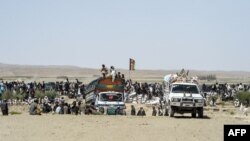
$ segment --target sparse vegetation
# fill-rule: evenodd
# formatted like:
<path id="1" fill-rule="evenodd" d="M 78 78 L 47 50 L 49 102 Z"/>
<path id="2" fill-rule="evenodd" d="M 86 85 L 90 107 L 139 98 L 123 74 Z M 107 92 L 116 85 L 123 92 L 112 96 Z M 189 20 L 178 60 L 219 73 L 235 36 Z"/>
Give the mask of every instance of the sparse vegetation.
<path id="1" fill-rule="evenodd" d="M 66 76 L 58 76 L 55 78 L 60 79 L 68 79 L 68 77 Z"/>
<path id="2" fill-rule="evenodd" d="M 18 115 L 23 114 L 21 112 L 13 111 L 11 111 L 10 114 L 13 115 Z"/>
<path id="3" fill-rule="evenodd" d="M 243 103 L 245 105 L 249 105 L 250 101 L 250 92 L 238 92 L 240 93 L 236 94 L 236 98 L 241 102 L 239 103 Z"/>
<path id="4" fill-rule="evenodd" d="M 12 99 L 13 97 L 13 93 L 10 91 L 8 90 L 4 92 L 2 96 L 2 99 Z"/>
<path id="5" fill-rule="evenodd" d="M 57 95 L 58 94 L 54 91 L 48 91 L 44 93 L 45 92 L 40 91 L 36 91 L 35 94 L 36 97 L 39 98 L 44 98 L 46 96 L 50 99 L 54 99 Z"/>
<path id="6" fill-rule="evenodd" d="M 25 94 L 18 93 L 14 93 L 12 94 L 14 99 L 19 99 L 23 100 L 25 96 L 23 95 Z"/>
<path id="7" fill-rule="evenodd" d="M 2 96 L 2 99 L 8 99 L 6 100 L 11 99 L 19 99 L 23 100 L 25 96 L 25 94 L 19 93 L 14 93 L 8 90 L 4 92 Z M 38 98 L 44 98 L 46 96 L 51 99 L 54 99 L 57 95 L 58 94 L 54 91 L 48 91 L 44 93 L 45 92 L 40 91 L 36 90 L 38 91 L 35 91 L 35 97 Z"/>

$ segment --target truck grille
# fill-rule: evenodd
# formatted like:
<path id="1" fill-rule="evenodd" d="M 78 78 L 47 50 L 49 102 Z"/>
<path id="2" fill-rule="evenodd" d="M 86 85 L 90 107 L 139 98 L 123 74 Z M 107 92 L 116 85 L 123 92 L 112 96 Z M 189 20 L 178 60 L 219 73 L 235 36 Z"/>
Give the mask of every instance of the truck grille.
<path id="1" fill-rule="evenodd" d="M 187 103 L 185 102 L 189 103 L 192 103 L 193 101 L 193 99 L 188 98 L 183 98 L 182 101 L 183 102 Z"/>

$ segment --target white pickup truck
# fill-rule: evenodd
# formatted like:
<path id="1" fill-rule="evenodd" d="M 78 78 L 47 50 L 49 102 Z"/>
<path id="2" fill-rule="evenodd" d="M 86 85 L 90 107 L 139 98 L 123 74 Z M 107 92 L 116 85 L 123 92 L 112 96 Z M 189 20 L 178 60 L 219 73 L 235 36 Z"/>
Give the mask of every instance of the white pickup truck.
<path id="1" fill-rule="evenodd" d="M 203 117 L 203 113 L 204 99 L 198 86 L 194 83 L 184 83 L 180 82 L 182 83 L 173 83 L 169 86 L 168 91 L 165 91 L 166 108 L 166 115 L 168 115 L 171 117 L 173 117 L 175 113 L 179 113 L 182 114 L 187 113 L 191 113 L 192 117 L 195 118 L 198 113 L 198 117 L 201 118 Z"/>

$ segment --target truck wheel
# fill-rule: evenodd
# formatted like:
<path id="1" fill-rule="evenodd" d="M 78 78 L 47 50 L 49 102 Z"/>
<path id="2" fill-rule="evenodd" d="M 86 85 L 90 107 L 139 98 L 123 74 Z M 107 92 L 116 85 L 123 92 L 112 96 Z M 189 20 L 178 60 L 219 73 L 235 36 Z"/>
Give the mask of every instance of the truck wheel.
<path id="1" fill-rule="evenodd" d="M 191 114 L 192 118 L 196 118 L 196 112 L 194 112 Z"/>
<path id="2" fill-rule="evenodd" d="M 199 108 L 198 111 L 198 116 L 199 118 L 203 118 L 203 108 Z"/>
<path id="3" fill-rule="evenodd" d="M 168 111 L 169 117 L 174 117 L 174 110 L 170 105 Z"/>

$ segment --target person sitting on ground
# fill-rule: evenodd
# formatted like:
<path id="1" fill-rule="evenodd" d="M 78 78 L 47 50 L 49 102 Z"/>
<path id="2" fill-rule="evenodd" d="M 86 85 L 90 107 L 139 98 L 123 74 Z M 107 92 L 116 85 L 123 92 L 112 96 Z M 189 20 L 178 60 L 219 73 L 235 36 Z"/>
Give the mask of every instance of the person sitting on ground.
<path id="1" fill-rule="evenodd" d="M 144 107 L 141 107 L 137 114 L 137 116 L 146 116 L 146 114 L 143 108 Z"/>
<path id="2" fill-rule="evenodd" d="M 79 114 L 82 115 L 84 115 L 85 109 L 85 103 L 82 103 L 80 100 L 78 103 L 79 110 Z"/>
<path id="3" fill-rule="evenodd" d="M 157 111 L 154 105 L 153 108 L 152 116 L 156 116 L 157 115 Z"/>
<path id="4" fill-rule="evenodd" d="M 106 78 L 107 73 L 108 75 L 108 70 L 104 64 L 102 66 L 101 72 L 103 76 L 103 78 Z"/>
<path id="5" fill-rule="evenodd" d="M 64 113 L 65 114 L 69 114 L 69 108 L 68 103 L 65 103 L 63 108 L 64 110 L 63 109 Z"/>
<path id="6" fill-rule="evenodd" d="M 33 103 L 32 101 L 32 104 L 30 106 L 30 110 L 29 111 L 30 115 L 41 115 L 41 111 L 39 107 L 38 106 L 38 101 L 36 98 Z"/>
<path id="7" fill-rule="evenodd" d="M 75 100 L 72 104 L 73 106 L 71 108 L 71 114 L 78 115 L 79 109 L 80 108 L 76 105 L 76 101 Z"/>
<path id="8" fill-rule="evenodd" d="M 87 105 L 85 111 L 85 115 L 96 114 L 98 113 L 96 108 L 95 107 L 95 103 L 93 102 L 92 101 L 91 105 Z"/>
<path id="9" fill-rule="evenodd" d="M 45 102 L 44 101 L 42 108 L 42 112 L 44 113 L 48 113 L 52 111 L 52 109 L 49 103 Z"/>
<path id="10" fill-rule="evenodd" d="M 134 106 L 135 105 L 131 105 L 131 115 L 134 116 L 136 115 L 136 110 Z"/>
<path id="11" fill-rule="evenodd" d="M 116 115 L 124 115 L 125 114 L 121 108 L 119 107 L 117 107 L 116 112 L 115 110 Z"/>
<path id="12" fill-rule="evenodd" d="M 53 108 L 53 112 L 56 112 L 57 107 L 59 107 L 59 103 L 60 102 L 56 101 L 54 107 Z"/>
<path id="13" fill-rule="evenodd" d="M 9 112 L 8 111 L 8 105 L 7 100 L 3 100 L 3 104 L 2 102 L 1 107 L 2 115 L 4 116 L 8 116 Z"/>
<path id="14" fill-rule="evenodd" d="M 56 114 L 61 114 L 62 112 L 62 104 L 61 104 L 58 106 L 57 107 L 55 111 Z"/>
<path id="15" fill-rule="evenodd" d="M 49 102 L 49 100 L 47 96 L 45 96 L 44 99 L 44 103 L 48 104 Z"/>

